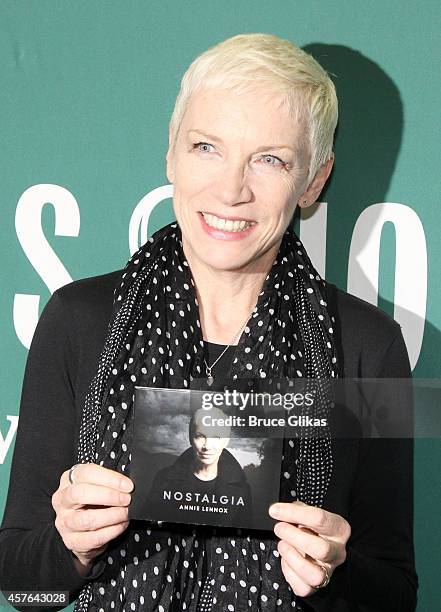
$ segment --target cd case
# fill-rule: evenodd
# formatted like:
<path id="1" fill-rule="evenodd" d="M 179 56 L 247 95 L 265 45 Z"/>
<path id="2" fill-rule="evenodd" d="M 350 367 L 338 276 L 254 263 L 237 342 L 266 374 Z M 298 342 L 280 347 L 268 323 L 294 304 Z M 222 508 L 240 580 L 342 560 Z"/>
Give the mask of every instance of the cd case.
<path id="1" fill-rule="evenodd" d="M 135 387 L 134 428 L 130 475 L 135 485 L 129 510 L 129 518 L 178 523 L 270 530 L 274 527 L 274 521 L 268 514 L 269 505 L 279 500 L 283 440 L 279 437 L 272 437 L 269 428 L 253 426 L 252 431 L 238 421 L 241 417 L 227 406 L 213 404 L 210 393 L 191 390 Z"/>

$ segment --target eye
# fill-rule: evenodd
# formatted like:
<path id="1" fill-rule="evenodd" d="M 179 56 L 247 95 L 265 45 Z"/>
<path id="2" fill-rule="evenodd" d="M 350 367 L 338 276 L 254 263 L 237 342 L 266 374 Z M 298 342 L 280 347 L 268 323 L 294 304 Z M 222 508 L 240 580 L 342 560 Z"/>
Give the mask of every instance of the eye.
<path id="1" fill-rule="evenodd" d="M 210 144 L 205 142 L 198 142 L 193 145 L 193 148 L 203 153 L 209 153 L 213 151 L 214 150 L 213 145 Z"/>
<path id="2" fill-rule="evenodd" d="M 268 154 L 264 155 L 259 159 L 262 161 L 267 165 L 274 166 L 281 166 L 285 167 L 286 163 L 281 159 L 276 156 Z"/>

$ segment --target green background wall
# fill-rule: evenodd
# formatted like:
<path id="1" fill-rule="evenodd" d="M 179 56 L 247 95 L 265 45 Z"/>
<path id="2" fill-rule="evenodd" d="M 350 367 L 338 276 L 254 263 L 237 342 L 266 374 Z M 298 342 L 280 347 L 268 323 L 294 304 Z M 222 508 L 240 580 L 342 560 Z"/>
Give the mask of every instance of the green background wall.
<path id="1" fill-rule="evenodd" d="M 37 317 L 53 290 L 68 281 L 120 268 L 129 257 L 129 226 L 133 210 L 145 195 L 167 184 L 164 161 L 167 144 L 167 125 L 183 71 L 199 52 L 228 37 L 241 32 L 270 32 L 289 39 L 312 53 L 334 76 L 340 100 L 341 119 L 337 137 L 335 171 L 314 219 L 301 221 L 305 241 L 318 251 L 317 266 L 326 255 L 326 278 L 378 304 L 402 323 L 417 378 L 438 378 L 440 361 L 441 300 L 439 227 L 441 223 L 439 154 L 441 81 L 441 11 L 438 0 L 334 1 L 174 1 L 21 1 L 3 0 L 0 6 L 0 209 L 1 288 L 0 295 L 1 354 L 0 385 L 0 511 L 5 502 L 27 346 Z M 441 442 L 436 438 L 416 441 L 415 532 L 418 570 L 420 578 L 419 612 L 438 609 L 441 528 L 438 520 L 441 503 Z M 153 210 L 148 228 L 149 234 L 172 218 L 170 199 L 165 199 Z M 27 188 L 40 185 L 57 185 L 68 191 L 46 187 Z M 376 274 L 375 253 L 379 256 L 379 270 Z"/>

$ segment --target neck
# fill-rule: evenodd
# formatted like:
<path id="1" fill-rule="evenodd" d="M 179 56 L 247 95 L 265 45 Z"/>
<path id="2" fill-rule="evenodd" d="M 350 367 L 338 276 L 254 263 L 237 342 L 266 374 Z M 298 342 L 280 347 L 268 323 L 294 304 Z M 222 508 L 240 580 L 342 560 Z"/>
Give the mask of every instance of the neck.
<path id="1" fill-rule="evenodd" d="M 238 344 L 241 330 L 249 319 L 256 304 L 265 279 L 273 264 L 274 258 L 272 252 L 263 263 L 261 259 L 257 265 L 249 266 L 247 270 L 231 271 L 210 268 L 187 252 L 183 248 L 190 267 L 195 284 L 199 307 L 199 313 L 202 330 L 203 339 L 210 342 L 227 345 Z"/>
<path id="2" fill-rule="evenodd" d="M 196 477 L 202 480 L 206 480 L 207 481 L 212 480 L 217 477 L 217 462 L 212 465 L 205 465 L 195 461 L 195 466 L 193 472 Z"/>
<path id="3" fill-rule="evenodd" d="M 199 311 L 203 336 L 205 340 L 213 343 L 229 345 L 238 343 L 240 335 L 256 304 L 263 282 L 264 278 L 247 279 L 247 284 L 240 281 L 236 284 L 224 282 L 217 277 L 212 282 L 212 288 L 205 286 L 196 285 L 199 305 Z"/>

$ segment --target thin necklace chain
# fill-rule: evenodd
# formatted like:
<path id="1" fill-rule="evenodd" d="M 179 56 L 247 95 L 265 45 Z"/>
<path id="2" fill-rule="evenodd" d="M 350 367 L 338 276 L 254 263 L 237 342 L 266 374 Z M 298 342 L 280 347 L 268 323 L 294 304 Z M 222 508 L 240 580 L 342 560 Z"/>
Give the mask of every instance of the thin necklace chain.
<path id="1" fill-rule="evenodd" d="M 205 358 L 204 359 L 206 370 L 207 381 L 208 385 L 212 385 L 214 378 L 212 375 L 212 369 L 218 362 L 226 352 L 230 348 L 235 344 L 246 325 L 251 317 L 251 313 L 240 327 L 240 328 L 231 341 L 224 349 L 214 362 L 209 366 Z"/>

